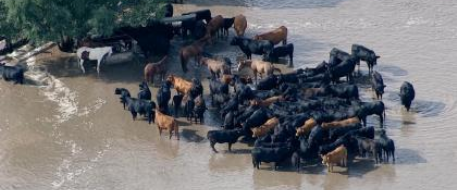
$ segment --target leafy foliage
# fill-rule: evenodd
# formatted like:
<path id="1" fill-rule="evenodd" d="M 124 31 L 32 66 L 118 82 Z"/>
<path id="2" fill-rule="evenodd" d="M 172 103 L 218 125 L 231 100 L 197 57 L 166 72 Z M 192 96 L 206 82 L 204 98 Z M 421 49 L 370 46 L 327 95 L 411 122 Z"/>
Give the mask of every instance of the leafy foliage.
<path id="1" fill-rule="evenodd" d="M 148 19 L 160 17 L 161 13 L 160 9 L 164 4 L 165 0 L 0 0 L 0 35 L 4 35 L 12 38 L 27 37 L 32 40 L 37 42 L 48 41 L 57 41 L 63 38 L 63 36 L 71 36 L 79 38 L 89 35 L 110 35 L 115 27 L 129 25 L 133 26 L 140 25 L 145 25 Z"/>

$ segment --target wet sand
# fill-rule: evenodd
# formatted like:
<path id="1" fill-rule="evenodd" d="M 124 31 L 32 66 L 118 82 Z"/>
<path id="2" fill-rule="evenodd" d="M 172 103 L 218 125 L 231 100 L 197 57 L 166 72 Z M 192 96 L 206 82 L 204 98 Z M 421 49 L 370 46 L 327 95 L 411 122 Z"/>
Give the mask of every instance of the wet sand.
<path id="1" fill-rule="evenodd" d="M 433 1 L 417 0 L 384 1 L 378 0 L 332 0 L 323 2 L 314 0 L 294 1 L 252 1 L 248 0 L 220 1 L 198 0 L 175 6 L 175 13 L 211 7 L 212 13 L 233 16 L 242 13 L 248 17 L 248 36 L 285 24 L 290 30 L 289 42 L 293 42 L 296 49 L 294 60 L 296 68 L 310 67 L 328 58 L 328 53 L 333 46 L 350 52 L 351 43 L 363 44 L 375 50 L 381 57 L 375 69 L 382 74 L 387 85 L 384 101 L 387 107 L 386 127 L 388 135 L 395 140 L 397 163 L 393 164 L 374 165 L 372 161 L 362 160 L 350 165 L 348 169 L 336 167 L 337 173 L 327 174 L 324 167 L 319 165 L 305 166 L 299 174 L 289 168 L 272 171 L 269 164 L 263 164 L 260 170 L 253 169 L 249 152 L 251 148 L 245 144 L 238 143 L 233 146 L 235 153 L 226 153 L 227 145 L 215 145 L 220 154 L 213 154 L 206 138 L 206 131 L 219 127 L 220 121 L 212 111 L 206 113 L 206 125 L 192 125 L 180 118 L 181 141 L 169 140 L 167 135 L 159 137 L 155 124 L 149 125 L 145 120 L 133 121 L 130 114 L 123 110 L 118 98 L 114 93 L 115 87 L 124 87 L 136 94 L 141 80 L 144 63 L 133 61 L 127 64 L 102 67 L 102 74 L 98 77 L 94 68 L 90 68 L 87 75 L 81 74 L 72 56 L 56 52 L 40 55 L 27 74 L 27 85 L 21 86 L 0 81 L 0 189 L 342 189 L 456 189 L 457 154 L 457 128 L 453 125 L 457 115 L 456 106 L 457 83 L 454 47 L 457 42 L 457 3 L 444 0 Z M 180 46 L 186 42 L 178 39 L 173 41 L 171 52 L 170 69 L 175 73 L 189 78 L 196 76 L 204 77 L 208 75 L 206 68 L 192 69 L 189 74 L 183 75 L 176 55 Z M 398 94 L 400 84 L 406 80 L 412 82 L 416 89 L 416 99 L 409 114 L 400 105 Z M 238 48 L 229 46 L 227 40 L 219 40 L 207 48 L 208 52 L 229 57 L 234 61 L 241 53 Z M 361 84 L 362 100 L 371 101 L 374 97 L 367 85 Z M 374 117 L 368 121 L 374 125 L 379 121 Z M 363 74 L 367 72 L 366 64 L 362 64 Z"/>

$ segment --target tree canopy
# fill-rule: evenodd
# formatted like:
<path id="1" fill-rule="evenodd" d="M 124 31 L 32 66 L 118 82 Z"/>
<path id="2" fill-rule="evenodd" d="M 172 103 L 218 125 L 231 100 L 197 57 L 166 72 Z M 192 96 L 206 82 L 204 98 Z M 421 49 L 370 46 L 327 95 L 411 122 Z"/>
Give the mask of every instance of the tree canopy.
<path id="1" fill-rule="evenodd" d="M 164 4 L 166 0 L 0 0 L 0 34 L 12 38 L 16 38 L 25 37 L 37 42 L 50 41 L 59 41 L 65 36 L 77 37 L 79 38 L 88 35 L 110 35 L 114 28 L 128 25 L 132 26 L 145 25 L 150 18 L 158 18 L 162 16 L 161 8 Z"/>

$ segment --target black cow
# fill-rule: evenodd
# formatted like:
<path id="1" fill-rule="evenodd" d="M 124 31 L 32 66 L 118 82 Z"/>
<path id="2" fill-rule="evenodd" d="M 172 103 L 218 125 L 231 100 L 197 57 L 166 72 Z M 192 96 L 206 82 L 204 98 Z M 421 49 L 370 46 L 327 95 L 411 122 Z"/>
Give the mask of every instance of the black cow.
<path id="1" fill-rule="evenodd" d="M 375 131 L 374 127 L 370 126 L 371 127 L 365 127 L 361 128 L 356 131 L 351 132 L 350 134 L 352 134 L 357 137 L 361 137 L 365 138 L 374 139 Z"/>
<path id="2" fill-rule="evenodd" d="M 339 128 L 337 128 L 329 130 L 329 140 L 332 141 L 333 141 L 347 134 L 352 132 L 353 131 L 359 130 L 361 127 L 361 125 L 359 124 L 353 124 L 351 125 Z"/>
<path id="3" fill-rule="evenodd" d="M 228 143 L 228 149 L 230 153 L 232 151 L 231 146 L 239 140 L 237 139 L 243 135 L 243 130 L 241 129 L 234 129 L 232 130 L 214 130 L 208 131 L 207 136 L 210 142 L 210 145 L 212 149 L 215 153 L 219 153 L 218 152 L 214 147 L 216 143 Z"/>
<path id="4" fill-rule="evenodd" d="M 233 17 L 231 18 L 224 18 L 224 23 L 222 28 L 220 28 L 224 31 L 222 31 L 224 36 L 227 36 L 228 38 L 229 32 L 229 28 L 231 28 L 232 27 L 234 23 L 234 19 L 236 18 Z"/>
<path id="5" fill-rule="evenodd" d="M 224 118 L 224 122 L 222 126 L 221 127 L 225 129 L 234 129 L 235 127 L 235 115 L 234 111 L 231 111 L 227 113 Z"/>
<path id="6" fill-rule="evenodd" d="M 24 72 L 25 70 L 22 65 L 8 66 L 4 63 L 0 63 L 0 72 L 2 76 L 5 81 L 14 81 L 14 84 L 24 84 Z"/>
<path id="7" fill-rule="evenodd" d="M 185 115 L 188 121 L 192 121 L 192 119 L 194 116 L 195 100 L 192 98 L 187 98 L 187 100 L 185 104 Z"/>
<path id="8" fill-rule="evenodd" d="M 151 100 L 151 92 L 146 82 L 143 82 L 139 84 L 139 88 L 140 90 L 137 95 L 138 99 L 145 100 Z"/>
<path id="9" fill-rule="evenodd" d="M 279 57 L 282 57 L 289 56 L 289 67 L 293 67 L 293 63 L 294 45 L 291 43 L 281 46 L 277 47 L 275 47 L 268 56 L 270 62 L 277 62 L 279 61 Z"/>
<path id="10" fill-rule="evenodd" d="M 165 82 L 163 82 L 157 93 L 156 98 L 160 112 L 169 114 L 168 113 L 169 111 L 168 108 L 168 103 L 171 98 L 171 83 L 167 81 Z"/>
<path id="11" fill-rule="evenodd" d="M 307 77 L 316 75 L 321 74 L 326 72 L 330 66 L 329 62 L 328 64 L 325 60 L 323 61 L 315 67 L 313 68 L 308 68 L 308 66 L 305 70 L 306 75 L 305 76 Z"/>
<path id="12" fill-rule="evenodd" d="M 131 97 L 131 95 L 129 91 L 127 89 L 123 88 L 116 88 L 115 91 L 115 95 L 120 95 L 120 101 L 123 105 L 124 110 L 125 110 L 127 102 L 126 99 L 127 97 Z"/>
<path id="13" fill-rule="evenodd" d="M 196 101 L 196 104 L 193 111 L 194 113 L 195 123 L 200 122 L 201 125 L 204 121 L 204 114 L 207 109 L 206 104 L 204 100 L 201 96 L 198 97 Z"/>
<path id="14" fill-rule="evenodd" d="M 293 147 L 289 145 L 288 145 L 284 147 L 272 148 L 266 148 L 258 147 L 251 150 L 251 152 L 253 167 L 259 169 L 260 167 L 261 162 L 265 162 L 268 163 L 272 162 L 274 163 L 273 168 L 273 170 L 275 170 L 279 164 L 290 158 L 294 151 Z"/>
<path id="15" fill-rule="evenodd" d="M 220 111 L 222 117 L 225 117 L 226 114 L 231 111 L 238 111 L 239 102 L 237 97 L 230 99 L 223 107 Z"/>
<path id="16" fill-rule="evenodd" d="M 379 73 L 375 71 L 374 71 L 372 75 L 371 82 L 372 89 L 375 91 L 376 97 L 377 99 L 381 99 L 382 101 L 383 92 L 384 94 L 384 89 L 386 86 L 383 81 L 382 75 Z"/>
<path id="17" fill-rule="evenodd" d="M 410 110 L 411 104 L 415 97 L 415 92 L 414 88 L 412 84 L 406 81 L 405 81 L 400 88 L 400 95 L 399 93 L 401 100 L 401 104 L 404 105 L 408 112 Z"/>
<path id="18" fill-rule="evenodd" d="M 344 98 L 342 99 L 353 100 L 359 100 L 359 91 L 357 86 L 355 85 L 328 85 L 325 89 L 325 93 L 334 96 L 332 97 Z"/>
<path id="19" fill-rule="evenodd" d="M 195 17 L 197 21 L 200 20 L 205 20 L 207 24 L 208 23 L 210 22 L 212 18 L 211 15 L 211 11 L 209 9 L 206 9 L 202 10 L 195 11 L 184 13 L 181 15 L 187 15 L 194 14 L 197 16 Z"/>
<path id="20" fill-rule="evenodd" d="M 337 140 L 332 143 L 319 146 L 318 154 L 321 155 L 325 155 L 330 152 L 334 150 L 341 145 L 347 144 L 348 142 L 348 136 L 344 136 L 337 139 Z"/>
<path id="21" fill-rule="evenodd" d="M 332 66 L 331 65 L 329 69 L 331 76 L 332 80 L 335 84 L 341 77 L 346 77 L 347 81 L 352 81 L 353 75 L 353 73 L 355 69 L 356 63 L 356 59 L 355 57 L 351 55 L 340 63 L 336 65 Z"/>
<path id="22" fill-rule="evenodd" d="M 383 122 L 385 118 L 385 106 L 383 102 L 381 101 L 376 101 L 374 102 L 360 102 L 360 104 L 357 113 L 358 117 L 362 120 L 364 125 L 366 126 L 366 120 L 367 116 L 372 115 L 374 114 L 379 116 L 380 118 L 380 126 L 383 127 Z"/>
<path id="23" fill-rule="evenodd" d="M 126 99 L 128 110 L 131 112 L 133 120 L 136 120 L 136 118 L 138 114 L 146 116 L 148 119 L 149 124 L 151 124 L 151 120 L 153 122 L 155 122 L 155 113 L 154 109 L 156 108 L 156 104 L 152 101 L 143 100 L 134 98 L 126 97 L 122 97 Z"/>
<path id="24" fill-rule="evenodd" d="M 379 56 L 377 56 L 374 51 L 367 48 L 361 45 L 355 44 L 353 44 L 351 50 L 352 55 L 356 57 L 357 66 L 358 65 L 360 65 L 360 60 L 366 61 L 367 64 L 369 69 L 369 73 L 370 75 L 373 70 L 373 68 L 377 63 L 377 59 L 381 57 Z"/>
<path id="25" fill-rule="evenodd" d="M 251 59 L 251 55 L 253 54 L 260 55 L 268 55 L 273 49 L 274 45 L 271 41 L 265 40 L 254 40 L 246 38 L 240 37 L 234 37 L 231 42 L 230 45 L 238 45 L 241 50 L 247 57 L 247 59 Z"/>
<path id="26" fill-rule="evenodd" d="M 173 103 L 174 109 L 174 117 L 179 117 L 179 113 L 181 108 L 182 101 L 184 96 L 181 94 L 177 94 L 173 96 L 172 105 Z M 160 102 L 159 104 L 159 110 L 160 108 Z"/>
<path id="27" fill-rule="evenodd" d="M 258 81 L 257 88 L 255 89 L 260 90 L 271 90 L 277 87 L 278 85 L 278 77 L 277 79 L 276 75 L 270 75 Z"/>
<path id="28" fill-rule="evenodd" d="M 243 129 L 244 127 L 246 131 L 250 131 L 251 128 L 260 126 L 266 122 L 270 117 L 271 119 L 271 113 L 268 112 L 270 111 L 264 108 L 260 108 L 253 112 L 252 115 L 249 116 L 243 124 Z"/>
<path id="29" fill-rule="evenodd" d="M 196 98 L 198 96 L 203 94 L 203 85 L 202 85 L 200 80 L 196 78 L 192 78 L 191 82 L 192 82 L 193 86 L 192 84 L 192 87 L 190 91 L 190 94 L 191 98 Z"/>
<path id="30" fill-rule="evenodd" d="M 351 56 L 350 55 L 350 54 L 337 48 L 332 48 L 331 52 L 330 50 L 329 63 L 329 67 L 334 67 L 338 65 Z"/>

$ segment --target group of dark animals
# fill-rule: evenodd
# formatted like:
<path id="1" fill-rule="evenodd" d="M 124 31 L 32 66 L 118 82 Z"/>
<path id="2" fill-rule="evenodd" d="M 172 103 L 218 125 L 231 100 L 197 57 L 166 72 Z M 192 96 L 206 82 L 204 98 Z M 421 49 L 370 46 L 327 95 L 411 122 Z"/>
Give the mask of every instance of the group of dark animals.
<path id="1" fill-rule="evenodd" d="M 225 84 L 223 78 L 219 79 L 214 76 L 210 78 L 210 92 L 212 103 L 220 108 L 221 117 L 224 122 L 222 129 L 209 131 L 207 137 L 214 152 L 218 152 L 214 146 L 218 143 L 228 143 L 228 150 L 232 152 L 232 146 L 241 136 L 248 140 L 255 140 L 254 147 L 251 152 L 253 166 L 259 168 L 261 162 L 274 163 L 274 168 L 288 160 L 299 170 L 303 162 L 310 163 L 320 160 L 328 167 L 329 171 L 333 171 L 333 165 L 353 160 L 357 156 L 363 157 L 370 156 L 377 163 L 395 161 L 395 142 L 387 136 L 383 128 L 385 116 L 385 107 L 382 101 L 385 85 L 381 74 L 373 70 L 379 56 L 364 46 L 353 44 L 351 54 L 335 48 L 331 50 L 328 63 L 325 61 L 314 68 L 299 69 L 290 73 L 277 75 L 271 74 L 261 79 L 254 90 L 240 80 L 235 80 Z M 372 88 L 378 101 L 370 102 L 362 102 L 359 98 L 358 86 L 351 82 L 354 75 L 355 67 L 361 60 L 368 62 Z M 413 86 L 408 82 L 404 82 L 400 89 L 401 102 L 408 111 L 415 94 Z M 371 115 L 377 115 L 380 119 L 379 135 L 375 135 L 375 127 L 366 127 L 367 123 L 366 118 Z M 230 95 L 229 86 L 234 86 L 234 93 Z M 340 81 L 340 77 L 347 77 L 347 82 Z M 272 125 L 273 120 L 279 121 Z"/>

